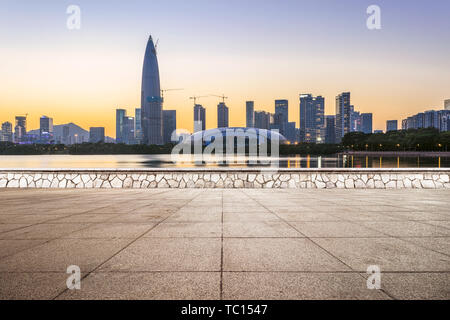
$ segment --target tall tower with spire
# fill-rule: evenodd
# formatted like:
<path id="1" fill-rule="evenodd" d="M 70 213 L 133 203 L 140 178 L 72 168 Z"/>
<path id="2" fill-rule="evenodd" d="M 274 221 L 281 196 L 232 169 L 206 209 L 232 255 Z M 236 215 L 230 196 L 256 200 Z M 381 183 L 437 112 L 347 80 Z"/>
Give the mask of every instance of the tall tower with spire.
<path id="1" fill-rule="evenodd" d="M 150 35 L 146 48 L 143 65 L 141 99 L 141 119 L 143 143 L 146 144 L 154 144 L 159 145 L 163 144 L 163 130 L 162 107 L 163 100 L 161 96 L 160 85 L 159 70 L 157 56 L 155 46 L 152 38 Z"/>

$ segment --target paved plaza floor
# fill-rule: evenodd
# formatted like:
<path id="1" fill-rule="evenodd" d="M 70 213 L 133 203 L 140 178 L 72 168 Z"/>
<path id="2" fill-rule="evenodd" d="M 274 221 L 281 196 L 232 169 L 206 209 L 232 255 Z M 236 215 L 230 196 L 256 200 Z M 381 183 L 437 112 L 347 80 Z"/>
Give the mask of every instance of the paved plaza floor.
<path id="1" fill-rule="evenodd" d="M 450 190 L 347 190 L 167 189 L 145 190 L 56 190 L 6 189 L 0 191 L 0 299 L 450 299 Z M 81 268 L 81 290 L 68 290 L 65 282 L 71 275 L 66 272 L 71 264 Z M 367 268 L 373 264 L 381 269 L 380 290 L 367 288 Z"/>

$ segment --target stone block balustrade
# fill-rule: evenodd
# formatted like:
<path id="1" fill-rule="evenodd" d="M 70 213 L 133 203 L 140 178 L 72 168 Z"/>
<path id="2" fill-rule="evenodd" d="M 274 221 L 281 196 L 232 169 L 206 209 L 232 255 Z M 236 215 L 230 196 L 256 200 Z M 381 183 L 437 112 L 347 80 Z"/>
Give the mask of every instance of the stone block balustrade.
<path id="1" fill-rule="evenodd" d="M 316 188 L 323 189 L 327 188 L 354 189 L 391 189 L 409 188 L 416 189 L 450 189 L 449 169 L 280 169 L 271 171 L 263 169 L 217 169 L 187 168 L 185 169 L 0 169 L 0 188 L 145 188 Z"/>

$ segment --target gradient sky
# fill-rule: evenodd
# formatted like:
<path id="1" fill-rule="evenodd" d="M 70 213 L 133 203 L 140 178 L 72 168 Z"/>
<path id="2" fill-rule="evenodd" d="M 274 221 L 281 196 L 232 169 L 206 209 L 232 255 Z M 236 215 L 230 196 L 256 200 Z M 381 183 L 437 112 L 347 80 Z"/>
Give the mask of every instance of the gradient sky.
<path id="1" fill-rule="evenodd" d="M 401 119 L 409 115 L 430 109 L 443 109 L 443 99 L 450 99 L 450 0 L 398 0 L 312 0 L 308 1 L 252 0 L 202 1 L 198 0 L 106 1 L 96 0 L 46 1 L 0 0 L 0 120 L 13 122 L 15 115 L 29 113 L 29 129 L 37 128 L 40 115 L 54 117 L 54 124 L 74 122 L 87 129 L 91 126 L 105 126 L 107 135 L 115 137 L 115 109 L 121 107 L 134 114 L 134 108 L 140 106 L 141 75 L 144 51 L 149 33 L 159 41 L 158 48 L 161 88 L 184 88 L 184 91 L 166 92 L 164 109 L 177 109 L 178 128 L 193 129 L 192 95 L 225 94 L 230 111 L 230 126 L 245 126 L 245 100 L 255 100 L 255 109 L 274 112 L 274 99 L 289 99 L 289 120 L 299 122 L 299 93 L 308 93 L 325 96 L 326 114 L 335 114 L 335 95 L 343 91 L 350 91 L 357 111 L 374 113 L 374 129 L 385 129 L 386 119 Z M 366 29 L 366 7 L 374 3 L 381 7 L 382 29 L 373 31 Z M 81 30 L 71 31 L 66 28 L 66 7 L 74 3 L 81 7 Z M 216 108 L 219 98 L 210 97 L 199 100 L 207 108 L 207 129 L 217 125 Z"/>

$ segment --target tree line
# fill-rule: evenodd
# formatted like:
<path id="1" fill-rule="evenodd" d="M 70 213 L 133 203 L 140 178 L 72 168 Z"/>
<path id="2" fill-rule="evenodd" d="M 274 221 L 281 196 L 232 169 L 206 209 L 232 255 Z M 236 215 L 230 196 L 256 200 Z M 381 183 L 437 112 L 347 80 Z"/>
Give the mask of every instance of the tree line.
<path id="1" fill-rule="evenodd" d="M 434 128 L 424 128 L 420 129 L 414 129 L 391 131 L 385 133 L 365 134 L 361 132 L 354 132 L 346 134 L 342 140 L 342 145 L 346 150 L 359 151 L 450 151 L 450 131 L 442 132 Z"/>

